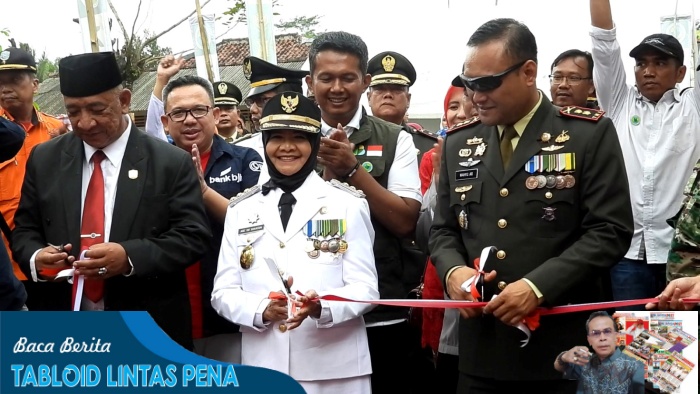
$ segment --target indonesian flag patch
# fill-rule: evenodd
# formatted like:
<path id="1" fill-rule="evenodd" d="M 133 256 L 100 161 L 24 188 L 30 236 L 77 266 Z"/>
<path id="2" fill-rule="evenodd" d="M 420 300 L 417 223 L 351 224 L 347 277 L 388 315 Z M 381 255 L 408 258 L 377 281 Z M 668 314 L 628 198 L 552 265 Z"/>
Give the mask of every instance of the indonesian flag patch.
<path id="1" fill-rule="evenodd" d="M 370 145 L 367 147 L 367 151 L 366 155 L 368 156 L 381 157 L 382 155 L 382 145 Z"/>

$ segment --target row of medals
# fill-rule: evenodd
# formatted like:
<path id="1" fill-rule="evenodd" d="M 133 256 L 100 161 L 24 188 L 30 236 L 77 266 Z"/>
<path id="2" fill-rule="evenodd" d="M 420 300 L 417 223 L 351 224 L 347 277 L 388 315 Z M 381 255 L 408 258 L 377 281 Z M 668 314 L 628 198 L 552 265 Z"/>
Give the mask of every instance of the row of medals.
<path id="1" fill-rule="evenodd" d="M 549 189 L 556 188 L 556 189 L 573 188 L 576 182 L 574 176 L 569 174 L 565 175 L 543 175 L 529 176 L 525 182 L 526 187 L 531 190 L 545 188 L 545 187 Z M 555 139 L 555 143 L 563 143 L 569 140 L 570 138 L 567 131 L 563 131 Z M 540 138 L 541 143 L 549 144 L 551 139 L 551 134 L 544 132 Z M 550 152 L 558 150 L 564 147 L 563 145 L 550 145 L 541 149 Z"/>
<path id="2" fill-rule="evenodd" d="M 336 237 L 337 238 L 321 239 L 308 238 L 304 246 L 304 250 L 310 258 L 314 259 L 320 257 L 320 252 L 324 252 L 336 254 L 343 254 L 347 251 L 348 243 L 344 240 L 342 238 Z"/>

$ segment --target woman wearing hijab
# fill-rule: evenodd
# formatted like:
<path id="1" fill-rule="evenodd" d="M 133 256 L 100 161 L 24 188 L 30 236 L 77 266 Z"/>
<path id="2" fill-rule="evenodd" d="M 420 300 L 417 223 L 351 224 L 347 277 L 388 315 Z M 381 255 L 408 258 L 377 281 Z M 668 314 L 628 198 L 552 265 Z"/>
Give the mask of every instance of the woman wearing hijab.
<path id="1" fill-rule="evenodd" d="M 369 304 L 318 300 L 319 296 L 331 294 L 351 299 L 374 300 L 379 298 L 377 278 L 372 249 L 374 233 L 370 220 L 369 207 L 361 192 L 339 183 L 326 183 L 314 172 L 320 143 L 321 113 L 311 100 L 295 92 L 285 92 L 272 98 L 264 108 L 260 122 L 270 180 L 261 187 L 256 186 L 233 200 L 226 216 L 224 236 L 212 296 L 212 304 L 219 314 L 242 328 L 242 364 L 274 369 L 289 375 L 300 383 L 307 393 L 370 393 L 371 366 L 365 325 L 362 315 L 372 308 Z"/>
<path id="2" fill-rule="evenodd" d="M 458 331 L 459 313 L 457 309 L 447 309 L 423 308 L 422 346 L 431 348 L 435 355 L 437 392 L 444 393 L 456 393 L 458 376 Z M 444 98 L 444 117 L 448 132 L 453 127 L 475 115 L 472 102 L 466 99 L 465 90 L 459 77 L 455 77 Z M 434 189 L 437 185 L 437 177 L 439 173 L 440 158 L 443 138 L 439 138 L 437 146 L 424 154 L 420 163 L 421 190 L 424 196 L 424 209 L 434 210 L 435 200 L 430 198 L 431 185 L 434 194 Z M 424 275 L 424 285 L 422 297 L 426 299 L 441 299 L 445 297 L 442 283 L 432 262 L 428 261 Z M 424 239 L 429 238 L 426 233 Z"/>

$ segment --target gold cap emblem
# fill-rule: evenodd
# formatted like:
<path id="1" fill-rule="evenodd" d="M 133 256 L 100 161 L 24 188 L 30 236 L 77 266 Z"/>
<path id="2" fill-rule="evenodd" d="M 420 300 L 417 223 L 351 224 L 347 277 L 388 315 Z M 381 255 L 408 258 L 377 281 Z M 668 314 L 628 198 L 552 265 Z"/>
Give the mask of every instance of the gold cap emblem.
<path id="1" fill-rule="evenodd" d="M 228 89 L 228 85 L 225 83 L 223 82 L 219 84 L 217 88 L 218 88 L 219 93 L 223 95 L 226 94 L 226 93 Z"/>
<path id="2" fill-rule="evenodd" d="M 252 74 L 252 68 L 250 59 L 246 59 L 244 62 L 243 72 L 246 79 L 250 80 L 250 78 Z"/>
<path id="3" fill-rule="evenodd" d="M 388 72 L 392 72 L 395 66 L 396 61 L 395 60 L 391 55 L 386 55 L 382 60 L 382 65 L 385 71 Z"/>
<path id="4" fill-rule="evenodd" d="M 297 107 L 299 102 L 299 98 L 297 94 L 297 96 L 286 96 L 282 95 L 281 100 L 281 105 L 283 110 L 287 113 L 291 113 L 295 111 Z"/>

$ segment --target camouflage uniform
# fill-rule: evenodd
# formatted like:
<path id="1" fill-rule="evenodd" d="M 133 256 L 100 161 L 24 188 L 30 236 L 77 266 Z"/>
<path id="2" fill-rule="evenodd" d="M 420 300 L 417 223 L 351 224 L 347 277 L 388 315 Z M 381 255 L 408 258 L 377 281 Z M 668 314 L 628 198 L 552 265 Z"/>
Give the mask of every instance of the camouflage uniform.
<path id="1" fill-rule="evenodd" d="M 700 275 L 700 187 L 699 183 L 700 179 L 697 175 L 700 170 L 700 161 L 698 161 L 695 166 L 688 182 L 684 190 L 684 194 L 685 198 L 679 215 L 670 222 L 675 228 L 674 235 L 669 253 L 667 267 L 667 280 L 671 280 L 684 277 L 692 277 Z"/>

